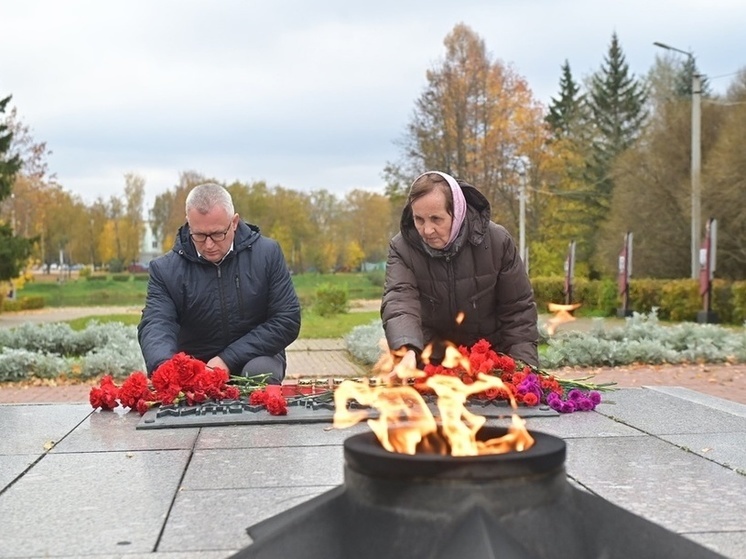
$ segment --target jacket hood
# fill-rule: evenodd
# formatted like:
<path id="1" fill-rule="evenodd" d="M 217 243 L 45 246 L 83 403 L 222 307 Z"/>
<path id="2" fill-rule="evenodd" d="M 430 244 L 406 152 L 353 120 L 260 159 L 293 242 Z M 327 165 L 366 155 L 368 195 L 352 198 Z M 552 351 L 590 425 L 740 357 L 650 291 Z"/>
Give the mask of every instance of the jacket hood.
<path id="1" fill-rule="evenodd" d="M 258 226 L 240 220 L 236 229 L 234 240 L 233 252 L 237 252 L 248 247 L 259 238 L 261 234 Z M 172 249 L 175 252 L 187 258 L 195 261 L 199 261 L 199 257 L 197 253 L 196 248 L 189 235 L 190 233 L 188 223 L 184 223 L 179 229 Z M 231 257 L 229 253 L 228 257 Z"/>
<path id="2" fill-rule="evenodd" d="M 462 190 L 467 206 L 467 211 L 464 226 L 468 228 L 467 235 L 467 241 L 475 245 L 481 243 L 487 231 L 491 216 L 491 208 L 487 198 L 472 185 L 464 181 L 456 179 Z M 403 237 L 414 246 L 421 246 L 421 239 L 414 225 L 411 204 L 408 203 L 403 210 L 400 222 L 400 230 Z"/>

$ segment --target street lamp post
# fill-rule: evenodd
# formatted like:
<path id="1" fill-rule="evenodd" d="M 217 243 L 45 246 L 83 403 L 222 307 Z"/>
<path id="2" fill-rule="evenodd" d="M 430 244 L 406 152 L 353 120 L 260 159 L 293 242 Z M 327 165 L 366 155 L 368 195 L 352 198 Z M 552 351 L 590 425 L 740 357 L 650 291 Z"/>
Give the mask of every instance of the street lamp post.
<path id="1" fill-rule="evenodd" d="M 525 233 L 526 225 L 526 198 L 527 194 L 526 189 L 526 178 L 525 173 L 522 173 L 521 180 L 521 184 L 519 198 L 519 252 L 520 256 L 523 261 L 525 266 L 527 267 L 526 242 L 526 237 Z"/>
<path id="2" fill-rule="evenodd" d="M 655 41 L 654 45 L 664 49 L 677 52 L 686 55 L 691 60 L 692 74 L 692 115 L 691 154 L 691 273 L 692 279 L 697 279 L 699 275 L 699 249 L 701 233 L 701 123 L 701 75 L 695 72 L 695 59 L 692 53 Z"/>
<path id="3" fill-rule="evenodd" d="M 520 181 L 518 194 L 519 208 L 519 256 L 523 262 L 525 268 L 527 272 L 529 268 L 528 255 L 528 249 L 526 245 L 526 209 L 528 193 L 527 183 L 528 179 L 528 172 L 529 168 L 527 158 L 523 157 L 516 157 L 516 171 Z"/>

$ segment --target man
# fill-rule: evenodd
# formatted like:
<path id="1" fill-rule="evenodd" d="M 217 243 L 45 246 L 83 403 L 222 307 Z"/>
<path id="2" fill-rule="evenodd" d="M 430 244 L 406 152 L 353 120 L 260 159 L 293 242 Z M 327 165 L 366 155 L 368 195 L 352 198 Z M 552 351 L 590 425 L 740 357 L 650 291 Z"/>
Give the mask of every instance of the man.
<path id="1" fill-rule="evenodd" d="M 180 351 L 205 362 L 208 367 L 225 369 L 232 375 L 252 376 L 270 374 L 269 384 L 280 384 L 285 375 L 286 365 L 285 348 L 297 338 L 300 328 L 300 306 L 280 247 L 276 241 L 261 235 L 258 227 L 244 222 L 235 211 L 229 192 L 220 185 L 208 183 L 195 187 L 186 198 L 186 223 L 179 229 L 172 251 L 150 262 L 146 302 L 138 328 L 138 339 L 149 375 L 161 364 Z"/>

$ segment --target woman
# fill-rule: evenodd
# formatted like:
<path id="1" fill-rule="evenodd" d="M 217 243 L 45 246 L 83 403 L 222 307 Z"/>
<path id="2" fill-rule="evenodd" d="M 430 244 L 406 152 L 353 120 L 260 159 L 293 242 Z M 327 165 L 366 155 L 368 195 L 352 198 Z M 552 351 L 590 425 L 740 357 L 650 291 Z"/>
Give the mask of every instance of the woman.
<path id="1" fill-rule="evenodd" d="M 470 346 L 483 338 L 489 341 L 494 349 L 530 365 L 538 366 L 538 343 L 537 312 L 532 289 L 523 263 L 512 238 L 505 228 L 490 221 L 490 203 L 476 188 L 445 173 L 430 171 L 419 176 L 413 183 L 401 218 L 400 231 L 390 242 L 381 315 L 389 348 L 412 364 L 427 344 L 434 344 L 434 356 L 442 355 L 442 342 Z"/>

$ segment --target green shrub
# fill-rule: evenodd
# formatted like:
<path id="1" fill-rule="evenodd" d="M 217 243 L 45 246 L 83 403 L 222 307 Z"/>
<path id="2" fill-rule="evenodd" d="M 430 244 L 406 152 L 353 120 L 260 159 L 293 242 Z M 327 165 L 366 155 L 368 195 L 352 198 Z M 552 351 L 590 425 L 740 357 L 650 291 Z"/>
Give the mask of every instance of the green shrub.
<path id="1" fill-rule="evenodd" d="M 2 304 L 3 310 L 7 312 L 15 312 L 25 310 L 41 309 L 45 307 L 45 299 L 40 296 L 31 296 L 29 297 L 21 297 L 15 300 L 4 300 Z"/>
<path id="2" fill-rule="evenodd" d="M 136 273 L 132 275 L 133 282 L 134 281 L 138 281 L 143 282 L 141 281 L 147 282 L 149 278 L 149 274 L 147 273 Z"/>
<path id="3" fill-rule="evenodd" d="M 316 314 L 325 317 L 347 312 L 349 307 L 348 294 L 347 286 L 323 284 L 316 289 L 316 297 L 313 309 Z"/>
<path id="4" fill-rule="evenodd" d="M 732 319 L 734 323 L 743 323 L 746 319 L 746 281 L 738 281 L 731 284 L 732 306 Z"/>
<path id="5" fill-rule="evenodd" d="M 82 278 L 87 278 L 91 276 L 93 272 L 92 268 L 88 266 L 86 266 L 79 270 L 79 277 Z"/>
<path id="6" fill-rule="evenodd" d="M 660 303 L 660 318 L 673 321 L 696 321 L 697 313 L 702 308 L 702 304 L 697 281 L 687 279 L 685 280 L 673 280 L 665 282 L 660 289 L 661 296 Z"/>
<path id="7" fill-rule="evenodd" d="M 109 261 L 108 267 L 110 273 L 122 273 L 125 269 L 124 262 L 119 259 L 115 258 Z"/>
<path id="8" fill-rule="evenodd" d="M 88 282 L 95 281 L 107 281 L 108 279 L 108 275 L 106 274 L 91 274 L 85 278 Z"/>
<path id="9" fill-rule="evenodd" d="M 367 272 L 366 276 L 372 285 L 379 287 L 383 287 L 385 282 L 385 270 L 372 270 Z"/>
<path id="10" fill-rule="evenodd" d="M 131 274 L 127 273 L 114 273 L 116 274 L 112 274 L 112 280 L 115 281 L 123 282 L 127 282 L 131 280 Z"/>

